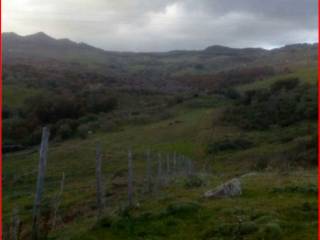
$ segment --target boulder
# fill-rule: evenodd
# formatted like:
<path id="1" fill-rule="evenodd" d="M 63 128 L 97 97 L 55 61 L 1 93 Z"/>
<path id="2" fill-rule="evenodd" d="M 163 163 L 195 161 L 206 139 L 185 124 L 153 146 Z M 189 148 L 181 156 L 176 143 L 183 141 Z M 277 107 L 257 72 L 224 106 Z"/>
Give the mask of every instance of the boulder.
<path id="1" fill-rule="evenodd" d="M 231 197 L 238 196 L 242 194 L 241 183 L 239 179 L 237 178 L 235 178 L 219 186 L 213 190 L 210 190 L 204 193 L 204 197 L 209 198 L 214 198 Z"/>

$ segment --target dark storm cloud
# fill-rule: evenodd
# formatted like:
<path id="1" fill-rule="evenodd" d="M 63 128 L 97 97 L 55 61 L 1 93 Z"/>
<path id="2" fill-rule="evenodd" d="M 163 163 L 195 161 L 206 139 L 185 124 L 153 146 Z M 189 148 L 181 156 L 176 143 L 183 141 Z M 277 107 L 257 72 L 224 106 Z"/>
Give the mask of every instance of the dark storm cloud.
<path id="1" fill-rule="evenodd" d="M 56 37 L 66 37 L 78 41 L 83 41 L 105 49 L 139 51 L 162 51 L 176 49 L 200 49 L 210 45 L 218 44 L 236 47 L 276 47 L 291 43 L 304 42 L 317 42 L 317 0 L 196 0 L 72 0 L 62 0 L 58 1 L 46 0 L 4 0 L 4 30 L 27 34 L 39 31 L 44 31 Z"/>

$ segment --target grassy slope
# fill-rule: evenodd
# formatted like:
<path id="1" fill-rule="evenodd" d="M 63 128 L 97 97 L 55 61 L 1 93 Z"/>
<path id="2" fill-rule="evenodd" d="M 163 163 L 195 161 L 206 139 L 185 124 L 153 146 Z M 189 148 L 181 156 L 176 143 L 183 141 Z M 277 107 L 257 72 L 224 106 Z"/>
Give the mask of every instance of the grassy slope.
<path id="1" fill-rule="evenodd" d="M 240 218 L 257 226 L 259 230 L 246 235 L 244 239 L 257 239 L 269 221 L 281 225 L 283 239 L 316 239 L 316 194 L 304 192 L 310 184 L 316 184 L 316 171 L 297 170 L 283 173 L 276 171 L 263 172 L 243 179 L 243 196 L 226 200 L 205 200 L 201 198 L 203 192 L 232 177 L 241 175 L 251 171 L 258 156 L 263 155 L 272 156 L 275 152 L 287 147 L 291 143 L 281 144 L 277 140 L 280 134 L 294 134 L 299 131 L 301 137 L 308 134 L 308 124 L 304 123 L 285 129 L 275 129 L 265 132 L 243 132 L 239 129 L 221 124 L 218 119 L 222 108 L 229 103 L 214 97 L 204 97 L 175 107 L 175 117 L 168 120 L 142 126 L 128 126 L 119 132 L 92 135 L 88 140 L 72 140 L 59 144 L 50 144 L 43 215 L 46 215 L 46 210 L 52 203 L 52 198 L 58 190 L 62 172 L 66 173 L 66 183 L 61 210 L 65 222 L 49 235 L 54 239 L 126 239 L 233 239 L 228 234 L 235 226 Z M 144 169 L 144 152 L 147 148 L 165 153 L 175 151 L 193 158 L 197 163 L 197 168 L 202 169 L 208 163 L 215 175 L 205 177 L 206 186 L 194 189 L 185 189 L 181 181 L 165 189 L 155 197 L 142 195 L 140 190 Z M 133 218 L 119 218 L 112 228 L 102 227 L 91 229 L 96 221 L 94 206 L 95 202 L 94 181 L 95 141 L 101 141 L 104 151 L 104 160 L 103 171 L 107 184 L 107 212 L 112 213 L 127 202 L 125 188 L 115 187 L 110 183 L 113 173 L 126 170 L 126 150 L 130 145 L 134 152 L 136 182 L 140 183 L 136 188 L 136 200 L 140 202 L 140 208 L 133 211 Z M 3 211 L 5 223 L 9 221 L 13 207 L 18 207 L 23 222 L 30 222 L 36 175 L 34 171 L 37 167 L 38 155 L 36 150 L 32 152 L 21 152 L 4 156 L 3 167 L 4 176 Z M 213 156 L 206 156 L 206 146 L 208 142 L 230 136 L 238 136 L 244 134 L 256 143 L 255 147 L 246 151 L 228 152 Z M 194 202 L 200 205 L 199 211 L 186 211 L 176 214 L 166 210 L 167 206 L 175 202 Z M 214 231 L 222 238 L 213 238 L 210 233 Z M 283 191 L 273 192 L 273 188 L 281 188 Z M 147 218 L 142 214 L 147 212 L 152 214 Z M 295 191 L 285 191 L 298 186 Z M 310 125 L 315 129 L 315 124 Z"/>

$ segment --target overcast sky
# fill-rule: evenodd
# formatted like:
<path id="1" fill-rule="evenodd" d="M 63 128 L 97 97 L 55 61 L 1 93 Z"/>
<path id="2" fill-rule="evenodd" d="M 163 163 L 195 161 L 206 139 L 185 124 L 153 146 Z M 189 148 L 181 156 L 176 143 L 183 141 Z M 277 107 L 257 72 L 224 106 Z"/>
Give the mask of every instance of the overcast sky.
<path id="1" fill-rule="evenodd" d="M 317 0 L 3 0 L 3 32 L 14 32 L 24 35 L 42 31 L 56 38 L 67 38 L 79 42 L 85 42 L 94 46 L 109 50 L 136 51 L 162 51 L 178 49 L 202 49 L 208 46 L 217 44 L 234 47 L 258 47 L 271 48 L 293 43 L 309 42 L 317 42 Z"/>

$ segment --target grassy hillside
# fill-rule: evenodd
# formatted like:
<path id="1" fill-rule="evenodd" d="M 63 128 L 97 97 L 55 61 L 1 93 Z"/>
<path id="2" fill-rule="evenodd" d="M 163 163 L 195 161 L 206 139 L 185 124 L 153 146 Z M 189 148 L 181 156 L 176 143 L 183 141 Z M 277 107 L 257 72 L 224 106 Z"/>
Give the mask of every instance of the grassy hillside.
<path id="1" fill-rule="evenodd" d="M 316 121 L 301 121 L 285 127 L 274 126 L 267 130 L 246 130 L 222 120 L 225 109 L 235 102 L 220 95 L 202 95 L 165 107 L 169 114 L 163 119 L 159 118 L 141 123 L 129 122 L 113 131 L 92 133 L 85 139 L 76 138 L 64 141 L 50 141 L 41 224 L 49 239 L 222 239 L 286 239 L 290 240 L 317 239 L 317 170 L 306 160 L 305 165 L 295 165 L 290 154 L 297 146 L 310 140 L 312 132 L 316 131 Z M 11 225 L 13 208 L 18 208 L 22 224 L 21 238 L 29 236 L 38 160 L 38 148 L 34 147 L 27 150 L 3 155 L 3 203 L 4 229 Z M 149 148 L 153 154 L 160 153 L 164 156 L 175 153 L 193 158 L 197 179 L 201 184 L 197 185 L 184 176 L 176 177 L 153 193 L 145 193 L 146 152 Z M 106 198 L 105 216 L 98 222 L 96 217 L 95 180 L 95 150 L 96 142 L 100 142 L 103 150 L 103 174 L 105 182 Z M 203 197 L 203 193 L 234 177 L 241 178 L 243 195 L 233 198 L 208 200 Z M 126 210 L 127 200 L 126 184 L 127 178 L 127 149 L 132 148 L 134 167 L 134 199 L 136 207 Z M 62 172 L 66 174 L 65 187 L 61 204 L 58 214 L 60 218 L 55 229 L 50 228 L 54 198 L 58 192 Z M 238 87 L 241 92 L 247 90 L 267 87 L 280 76 Z M 251 144 L 243 149 L 233 148 L 221 149 L 221 143 L 233 143 L 239 139 L 245 139 Z M 315 83 L 316 72 L 314 68 L 310 73 L 306 69 L 290 74 L 307 81 L 307 75 Z M 157 172 L 156 158 L 153 157 L 153 177 Z M 109 121 L 102 116 L 100 121 Z"/>

